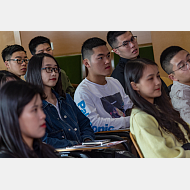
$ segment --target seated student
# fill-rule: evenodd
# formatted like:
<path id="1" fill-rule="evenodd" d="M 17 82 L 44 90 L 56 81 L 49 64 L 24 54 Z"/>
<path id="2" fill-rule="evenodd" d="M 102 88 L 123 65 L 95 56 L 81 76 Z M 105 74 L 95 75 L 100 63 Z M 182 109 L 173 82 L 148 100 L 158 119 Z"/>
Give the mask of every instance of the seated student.
<path id="1" fill-rule="evenodd" d="M 171 88 L 170 96 L 172 104 L 174 108 L 175 109 L 180 112 L 180 116 L 181 116 L 183 120 L 190 124 L 190 68 L 189 70 L 190 62 L 190 56 L 189 52 L 178 46 L 170 46 L 163 51 L 160 57 L 160 62 L 163 69 L 168 75 L 168 76 L 172 81 L 173 79 L 173 84 Z"/>
<path id="2" fill-rule="evenodd" d="M 51 44 L 49 39 L 43 36 L 37 36 L 30 41 L 29 45 L 29 49 L 32 55 L 38 54 L 41 53 L 47 53 L 53 56 L 53 51 L 51 47 Z M 72 85 L 69 79 L 64 70 L 60 69 L 61 73 L 62 87 L 65 93 L 71 94 L 70 95 L 73 99 L 74 97 L 75 88 Z"/>
<path id="3" fill-rule="evenodd" d="M 0 88 L 7 82 L 13 80 L 21 80 L 19 77 L 12 73 L 6 70 L 0 70 Z"/>
<path id="4" fill-rule="evenodd" d="M 3 49 L 2 53 L 2 57 L 5 64 L 9 72 L 13 73 L 19 77 L 24 76 L 26 72 L 27 68 L 27 66 L 29 59 L 27 57 L 26 52 L 22 46 L 16 44 L 14 45 L 9 45 L 4 49 Z"/>
<path id="5" fill-rule="evenodd" d="M 105 77 L 110 75 L 112 71 L 111 64 L 110 52 L 106 46 L 106 42 L 99 38 L 94 37 L 89 39 L 84 42 L 81 51 L 84 64 L 88 70 L 88 74 L 86 78 L 80 83 L 75 92 L 74 100 L 84 115 L 88 116 L 91 122 L 91 126 L 94 132 L 116 130 L 129 128 L 130 117 L 125 115 L 126 110 L 132 108 L 132 103 L 128 96 L 125 92 L 122 86 L 119 81 L 111 77 Z"/>
<path id="6" fill-rule="evenodd" d="M 190 127 L 180 116 L 178 111 L 174 110 L 170 102 L 168 97 L 162 87 L 158 67 L 156 63 L 150 60 L 140 58 L 140 59 L 131 60 L 125 67 L 124 73 L 126 85 L 126 87 L 129 93 L 129 96 L 134 104 L 134 108 L 132 109 L 130 121 L 130 130 L 134 137 L 141 150 L 144 157 L 161 157 L 165 158 L 180 157 L 186 157 L 190 158 L 190 149 L 186 151 L 186 147 L 190 142 Z"/>
<path id="7" fill-rule="evenodd" d="M 131 31 L 109 31 L 107 34 L 107 40 L 109 44 L 113 49 L 114 53 L 115 53 L 120 56 L 119 62 L 116 67 L 113 71 L 111 75 L 111 77 L 112 77 L 118 80 L 122 85 L 125 90 L 124 69 L 125 65 L 127 64 L 129 60 L 134 60 L 132 59 L 140 58 L 139 53 L 139 49 L 137 40 L 137 36 L 134 36 Z M 168 96 L 169 96 L 169 92 L 167 86 L 161 78 L 162 85 Z M 127 94 L 129 93 L 127 92 L 126 92 Z"/>
<path id="8" fill-rule="evenodd" d="M 41 95 L 41 91 L 37 88 L 32 85 L 21 80 L 19 81 L 10 81 L 3 85 L 0 91 L 0 158 L 31 158 L 35 157 L 39 158 L 54 157 L 58 157 L 55 153 L 53 148 L 41 142 L 41 138 L 45 133 L 46 124 L 45 121 L 45 115 L 41 107 L 42 106 Z"/>
<path id="9" fill-rule="evenodd" d="M 62 90 L 60 69 L 58 64 L 54 57 L 49 54 L 44 53 L 40 53 L 35 55 L 30 59 L 28 67 L 27 82 L 40 86 L 44 92 L 43 105 L 43 109 L 46 115 L 46 124 L 47 126 L 45 135 L 43 138 L 44 142 L 51 145 L 55 148 L 61 148 L 74 145 L 81 143 L 85 141 L 93 140 L 95 137 L 94 133 L 90 126 L 90 122 L 88 118 L 81 112 L 69 94 L 67 94 Z"/>

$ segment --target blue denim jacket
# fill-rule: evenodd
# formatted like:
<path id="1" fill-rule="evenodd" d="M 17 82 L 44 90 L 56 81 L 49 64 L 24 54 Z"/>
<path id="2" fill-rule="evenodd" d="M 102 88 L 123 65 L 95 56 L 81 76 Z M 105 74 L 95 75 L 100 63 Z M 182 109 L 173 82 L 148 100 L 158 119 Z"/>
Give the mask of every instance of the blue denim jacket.
<path id="1" fill-rule="evenodd" d="M 60 114 L 63 120 L 61 120 L 55 107 L 46 101 L 42 100 L 44 113 L 46 114 L 46 126 L 47 126 L 45 135 L 42 139 L 45 143 L 49 144 L 55 148 L 61 148 L 74 145 L 81 143 L 86 139 L 88 138 L 92 140 L 95 138 L 94 132 L 91 127 L 90 125 L 90 121 L 80 110 L 76 105 L 75 103 L 69 94 L 66 94 L 66 100 L 64 97 L 60 97 L 56 92 L 52 90 L 56 97 L 57 98 L 60 112 Z"/>

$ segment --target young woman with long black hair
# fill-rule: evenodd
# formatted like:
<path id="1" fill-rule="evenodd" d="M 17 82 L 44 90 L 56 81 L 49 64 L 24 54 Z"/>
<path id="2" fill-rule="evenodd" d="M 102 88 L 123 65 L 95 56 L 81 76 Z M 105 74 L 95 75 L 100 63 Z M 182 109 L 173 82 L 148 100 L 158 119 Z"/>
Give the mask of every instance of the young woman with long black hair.
<path id="1" fill-rule="evenodd" d="M 95 137 L 94 133 L 90 125 L 89 119 L 82 113 L 73 100 L 70 95 L 65 93 L 62 89 L 61 80 L 61 75 L 59 66 L 55 58 L 48 54 L 44 53 L 40 53 L 33 56 L 30 60 L 28 65 L 27 82 L 34 84 L 38 86 L 43 89 L 44 93 L 43 106 L 44 113 L 46 114 L 46 125 L 47 123 L 46 133 L 43 139 L 44 142 L 51 145 L 55 148 L 61 148 L 74 145 L 79 144 L 85 141 L 92 141 Z"/>
<path id="2" fill-rule="evenodd" d="M 134 108 L 132 110 L 130 121 L 130 130 L 137 142 L 145 158 L 146 157 L 190 157 L 190 150 L 186 150 L 189 144 L 190 140 L 190 130 L 189 126 L 180 116 L 179 112 L 173 109 L 173 108 L 161 85 L 161 81 L 159 72 L 158 67 L 156 63 L 150 60 L 139 58 L 141 59 L 132 60 L 127 63 L 125 67 L 124 73 L 126 86 L 126 90 L 130 98 L 134 104 Z"/>
<path id="3" fill-rule="evenodd" d="M 41 137 L 44 137 L 46 127 L 45 118 L 46 117 L 42 109 L 42 102 L 41 98 L 42 94 L 40 90 L 36 87 L 21 80 L 22 81 L 10 81 L 3 85 L 0 91 L 0 157 L 5 157 L 30 158 L 35 157 L 39 158 L 58 157 L 55 153 L 54 148 L 41 142 Z"/>

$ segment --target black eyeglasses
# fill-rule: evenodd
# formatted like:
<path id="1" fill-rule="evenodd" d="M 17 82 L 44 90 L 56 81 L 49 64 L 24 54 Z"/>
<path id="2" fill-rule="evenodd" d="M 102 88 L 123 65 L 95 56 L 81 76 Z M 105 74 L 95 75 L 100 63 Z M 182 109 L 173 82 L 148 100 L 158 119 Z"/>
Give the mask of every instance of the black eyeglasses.
<path id="1" fill-rule="evenodd" d="M 116 49 L 122 46 L 129 48 L 130 46 L 129 45 L 131 42 L 136 43 L 137 39 L 137 36 L 132 36 L 130 41 L 124 41 L 123 44 L 119 46 L 114 48 L 115 49 Z"/>
<path id="2" fill-rule="evenodd" d="M 9 59 L 6 61 L 12 61 L 10 60 L 15 61 L 19 64 L 22 64 L 24 61 L 27 65 L 29 61 L 29 59 Z"/>
<path id="3" fill-rule="evenodd" d="M 46 68 L 41 68 L 41 70 L 46 70 L 47 73 L 52 73 L 54 71 L 56 73 L 60 73 L 60 68 L 56 68 L 48 67 L 44 67 Z"/>
<path id="4" fill-rule="evenodd" d="M 185 71 L 189 69 L 190 65 L 190 60 L 186 61 L 188 62 L 182 62 L 178 69 L 175 70 L 170 73 L 170 74 L 175 72 L 179 70 Z"/>

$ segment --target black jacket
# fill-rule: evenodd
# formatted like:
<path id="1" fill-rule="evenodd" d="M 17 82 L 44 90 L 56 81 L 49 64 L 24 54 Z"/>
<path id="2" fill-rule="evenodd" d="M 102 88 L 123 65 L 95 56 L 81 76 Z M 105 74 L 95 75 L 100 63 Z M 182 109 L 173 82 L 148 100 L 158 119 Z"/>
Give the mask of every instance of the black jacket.
<path id="1" fill-rule="evenodd" d="M 120 82 L 124 89 L 127 95 L 127 93 L 125 87 L 124 72 L 125 64 L 131 59 L 127 59 L 120 57 L 119 63 L 118 63 L 116 67 L 112 73 L 111 77 L 112 77 L 116 79 Z M 168 96 L 169 96 L 169 93 L 167 85 L 166 85 L 162 79 L 161 78 L 162 86 L 163 86 L 165 91 Z M 140 56 L 136 57 L 139 58 L 140 58 Z"/>

